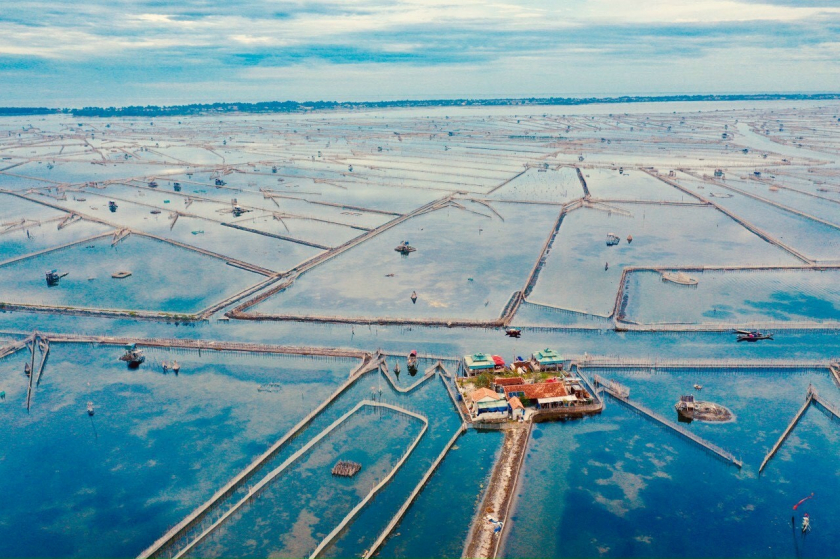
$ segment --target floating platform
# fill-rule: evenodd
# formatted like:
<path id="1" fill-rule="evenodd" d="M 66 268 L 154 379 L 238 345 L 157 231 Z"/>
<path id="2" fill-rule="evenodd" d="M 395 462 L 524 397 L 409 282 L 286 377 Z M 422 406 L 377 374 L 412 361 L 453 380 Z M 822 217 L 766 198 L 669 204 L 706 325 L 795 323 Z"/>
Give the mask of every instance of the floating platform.
<path id="1" fill-rule="evenodd" d="M 349 477 L 354 477 L 361 469 L 361 464 L 356 462 L 341 460 L 332 468 L 332 476 Z"/>
<path id="2" fill-rule="evenodd" d="M 690 286 L 697 286 L 699 281 L 695 279 L 682 272 L 662 272 L 661 277 L 662 281 L 670 282 L 681 285 Z"/>
<path id="3" fill-rule="evenodd" d="M 698 401 L 694 401 L 692 396 L 684 397 L 674 406 L 678 414 L 680 422 L 702 421 L 707 422 L 726 422 L 733 420 L 733 414 L 728 408 L 712 402 Z"/>

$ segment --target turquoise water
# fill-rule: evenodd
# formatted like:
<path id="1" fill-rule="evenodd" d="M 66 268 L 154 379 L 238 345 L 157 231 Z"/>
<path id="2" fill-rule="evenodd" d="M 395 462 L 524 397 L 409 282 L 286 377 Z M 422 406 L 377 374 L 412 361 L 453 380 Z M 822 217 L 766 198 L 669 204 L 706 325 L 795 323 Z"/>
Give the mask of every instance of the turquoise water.
<path id="1" fill-rule="evenodd" d="M 690 287 L 663 281 L 659 272 L 634 272 L 628 276 L 625 292 L 628 296 L 626 320 L 644 323 L 743 323 L 759 321 L 798 322 L 835 322 L 840 320 L 840 272 L 807 270 L 791 271 L 762 271 L 740 272 L 686 272 L 699 283 Z"/>
<path id="2" fill-rule="evenodd" d="M 379 429 L 375 421 L 357 435 L 350 429 L 342 428 L 325 439 L 320 448 L 270 483 L 268 488 L 192 551 L 190 556 L 250 556 L 276 553 L 297 555 L 310 553 L 372 486 L 374 477 L 378 483 L 392 466 L 394 456 L 399 457 L 419 431 L 402 428 L 387 428 L 388 434 L 375 442 Z M 374 397 L 424 415 L 429 421 L 428 429 L 413 452 L 391 481 L 359 514 L 357 518 L 324 553 L 328 556 L 357 555 L 373 542 L 459 427 L 460 420 L 441 381 L 433 377 L 405 395 L 394 391 L 386 380 L 374 372 L 357 380 L 252 477 L 254 484 L 363 399 Z M 329 470 L 342 453 L 341 449 L 347 450 L 363 464 L 363 469 L 370 469 L 374 475 L 361 475 L 360 481 L 350 480 L 324 482 L 325 469 Z M 243 491 L 238 491 L 227 503 L 231 504 L 243 496 Z M 319 500 L 322 493 L 333 497 Z M 387 443 L 387 452 L 378 445 Z"/>
<path id="3" fill-rule="evenodd" d="M 328 533 L 370 492 L 372 487 L 391 472 L 410 445 L 420 435 L 423 424 L 418 419 L 386 409 L 361 408 L 287 470 L 238 516 L 235 526 L 224 528 L 189 554 L 194 557 L 308 556 Z M 352 479 L 331 476 L 331 468 L 340 460 L 350 460 L 362 464 L 362 468 Z"/>
<path id="4" fill-rule="evenodd" d="M 578 422 L 542 424 L 534 428 L 504 556 L 725 557 L 832 556 L 840 543 L 840 529 L 833 520 L 840 512 L 840 504 L 833 497 L 840 488 L 840 478 L 836 474 L 838 425 L 813 406 L 760 477 L 756 472 L 764 456 L 802 404 L 808 384 L 813 383 L 825 398 L 840 402 L 840 395 L 825 373 L 772 371 L 727 373 L 694 371 L 658 372 L 601 372 L 630 387 L 632 398 L 674 421 L 677 416 L 672 406 L 682 393 L 692 392 L 694 382 L 705 386 L 697 397 L 725 405 L 734 412 L 735 421 L 722 424 L 691 423 L 687 428 L 744 459 L 743 470 L 725 464 L 690 442 L 667 431 L 608 398 L 604 414 Z M 805 537 L 791 527 L 791 515 L 795 514 L 797 526 L 804 511 L 814 517 L 814 531 Z M 817 496 L 794 514 L 791 506 L 814 491 Z"/>
<path id="5" fill-rule="evenodd" d="M 420 495 L 377 555 L 381 557 L 459 557 L 461 553 L 473 519 L 487 485 L 505 435 L 498 431 L 482 432 L 470 429 L 460 437 Z"/>
<path id="6" fill-rule="evenodd" d="M 65 556 L 71 557 L 134 556 L 203 501 L 332 391 L 354 365 L 353 361 L 287 357 L 259 357 L 236 354 L 146 350 L 147 362 L 137 370 L 129 370 L 119 358 L 121 347 L 54 344 L 41 380 L 34 394 L 29 415 L 25 407 L 27 379 L 22 371 L 29 354 L 23 351 L 0 361 L 0 390 L 6 390 L 6 403 L 0 403 L 0 493 L 8 497 L 0 511 L 0 536 L 6 557 Z M 159 362 L 176 358 L 182 366 L 179 376 L 162 374 Z M 259 391 L 261 385 L 278 382 L 283 388 L 273 392 Z M 88 417 L 86 402 L 93 401 L 96 415 Z"/>
<path id="7" fill-rule="evenodd" d="M 106 237 L 8 264 L 0 268 L 0 282 L 6 302 L 96 308 L 134 310 L 153 310 L 177 313 L 196 312 L 259 281 L 263 276 L 227 265 L 220 260 L 159 241 L 136 236 L 132 236 L 111 247 L 111 237 Z M 45 270 L 56 269 L 69 275 L 61 279 L 57 286 L 48 287 L 45 280 Z M 132 276 L 116 280 L 110 276 L 120 270 L 132 271 Z"/>

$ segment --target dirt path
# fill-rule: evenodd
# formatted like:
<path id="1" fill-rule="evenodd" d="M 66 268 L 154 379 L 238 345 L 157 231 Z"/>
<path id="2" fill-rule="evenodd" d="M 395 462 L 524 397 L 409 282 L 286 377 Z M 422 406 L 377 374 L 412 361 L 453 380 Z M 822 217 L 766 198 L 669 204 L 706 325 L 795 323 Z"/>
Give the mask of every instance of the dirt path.
<path id="1" fill-rule="evenodd" d="M 485 496 L 473 522 L 462 556 L 466 558 L 475 558 L 490 559 L 495 557 L 498 542 L 501 532 L 494 532 L 497 525 L 488 521 L 488 516 L 506 523 L 509 509 L 523 459 L 532 424 L 523 424 L 518 428 L 505 430 L 505 438 L 500 456 L 494 468 Z"/>

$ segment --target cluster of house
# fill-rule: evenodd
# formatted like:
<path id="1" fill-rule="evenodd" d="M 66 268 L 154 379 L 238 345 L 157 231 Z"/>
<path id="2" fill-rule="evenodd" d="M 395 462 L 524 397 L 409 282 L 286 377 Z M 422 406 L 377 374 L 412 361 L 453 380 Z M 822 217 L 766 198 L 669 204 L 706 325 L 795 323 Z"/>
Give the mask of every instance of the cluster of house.
<path id="1" fill-rule="evenodd" d="M 549 348 L 534 353 L 528 360 L 517 357 L 508 367 L 500 356 L 477 353 L 472 355 L 465 356 L 462 363 L 462 371 L 466 378 L 488 373 L 494 375 L 490 388 L 479 388 L 466 395 L 467 404 L 471 413 L 476 417 L 486 414 L 505 414 L 514 419 L 524 419 L 528 408 L 537 411 L 561 411 L 593 403 L 593 398 L 580 379 L 567 376 L 563 373 L 564 360 L 560 354 Z M 521 376 L 533 372 L 553 372 L 558 374 L 537 381 L 530 382 Z"/>

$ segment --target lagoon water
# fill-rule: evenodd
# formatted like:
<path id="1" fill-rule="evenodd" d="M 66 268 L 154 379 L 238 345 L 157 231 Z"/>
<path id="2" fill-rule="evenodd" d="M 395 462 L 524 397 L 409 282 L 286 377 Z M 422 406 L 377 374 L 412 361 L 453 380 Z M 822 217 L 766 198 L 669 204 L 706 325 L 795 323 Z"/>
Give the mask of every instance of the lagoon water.
<path id="1" fill-rule="evenodd" d="M 609 377 L 628 386 L 634 399 L 675 422 L 674 403 L 696 383 L 704 385 L 697 397 L 730 407 L 736 418 L 730 423 L 716 424 L 690 423 L 688 429 L 742 458 L 745 466 L 740 470 L 717 459 L 695 445 L 609 398 L 604 414 L 583 421 L 543 424 L 536 427 L 529 448 L 505 554 L 509 557 L 577 557 L 588 556 L 627 557 L 826 557 L 834 554 L 840 541 L 840 527 L 831 520 L 840 514 L 840 505 L 834 497 L 840 489 L 837 465 L 840 456 L 838 424 L 813 405 L 762 474 L 757 473 L 761 461 L 802 404 L 809 382 L 836 404 L 838 391 L 823 372 L 764 371 L 738 372 L 667 371 L 611 373 Z M 814 530 L 803 537 L 799 528 L 804 511 L 812 515 Z M 816 496 L 796 512 L 791 506 L 812 493 Z M 791 525 L 791 516 L 795 516 L 795 530 Z"/>
<path id="2" fill-rule="evenodd" d="M 0 312 L 0 350 L 34 331 L 134 339 L 170 338 L 387 352 L 388 373 L 368 372 L 353 381 L 221 505 L 229 505 L 362 400 L 376 399 L 420 413 L 429 423 L 387 410 L 361 409 L 278 475 L 265 489 L 186 555 L 193 557 L 307 556 L 419 439 L 417 446 L 392 479 L 321 554 L 326 557 L 362 557 L 440 457 L 442 461 L 379 551 L 381 557 L 459 557 L 502 447 L 503 433 L 462 430 L 444 375 L 422 376 L 441 359 L 450 373 L 459 357 L 477 350 L 510 358 L 550 346 L 578 361 L 586 355 L 656 360 L 840 360 L 835 262 L 840 262 L 834 186 L 835 156 L 817 149 L 833 141 L 829 129 L 815 125 L 836 112 L 837 103 L 654 103 L 584 107 L 461 108 L 89 121 L 59 115 L 2 119 L 0 144 L 10 167 L 0 172 L 0 261 L 26 257 L 0 266 L 0 302 L 193 314 L 231 296 L 245 294 L 204 321 L 155 321 L 51 312 Z M 0 359 L 0 487 L 0 555 L 15 557 L 134 557 L 202 503 L 347 382 L 358 359 L 146 348 L 147 361 L 136 371 L 124 366 L 121 346 L 55 342 L 27 412 L 26 348 Z M 768 362 L 756 369 L 699 370 L 667 368 L 590 370 L 629 386 L 632 398 L 673 421 L 679 395 L 690 393 L 732 409 L 733 422 L 685 426 L 744 460 L 740 471 L 611 399 L 599 417 L 535 425 L 500 552 L 507 557 L 724 557 L 833 556 L 840 547 L 839 422 L 813 406 L 759 477 L 758 465 L 802 403 L 810 383 L 827 402 L 840 406 L 840 391 L 825 368 L 780 369 Z M 309 260 L 445 196 L 456 203 L 388 228 L 295 277 L 291 286 L 254 304 L 253 312 L 295 316 L 338 316 L 355 324 L 225 319 L 224 313 L 266 291 L 242 292 L 267 278 L 225 262 L 230 258 L 260 267 L 278 283 Z M 690 193 L 707 198 L 828 269 L 800 271 L 699 272 L 697 289 L 662 283 L 656 270 L 628 274 L 625 332 L 610 315 L 625 267 L 807 265 Z M 426 327 L 407 321 L 494 320 L 544 258 L 533 290 L 511 319 L 523 338 L 508 339 L 501 329 Z M 768 118 L 801 123 L 809 150 L 793 146 L 788 135 L 760 136 L 750 131 Z M 738 345 L 728 327 L 772 321 L 773 342 Z M 811 513 L 814 529 L 805 537 L 791 524 L 792 504 L 815 493 L 794 516 Z M 729 185 L 789 208 L 777 207 L 700 178 L 724 167 Z M 334 478 L 329 472 L 339 458 L 364 464 L 355 479 Z M 78 242 L 122 227 L 136 232 L 112 248 L 110 238 Z M 688 331 L 636 332 L 632 323 L 680 326 Z M 46 288 L 44 270 L 70 271 L 56 288 Z M 218 258 L 139 235 L 143 232 L 218 254 Z M 408 375 L 405 355 L 420 352 L 419 374 Z M 759 168 L 766 179 L 798 190 L 771 190 L 752 173 Z M 404 258 L 392 249 L 406 239 L 419 250 Z M 564 204 L 569 209 L 552 244 L 548 238 Z M 59 231 L 57 223 L 72 211 L 83 219 Z M 162 361 L 179 361 L 180 375 L 163 374 Z M 120 267 L 135 273 L 124 281 L 109 276 Z M 580 167 L 591 195 L 587 201 L 575 168 Z M 609 231 L 622 238 L 618 247 L 604 245 Z M 405 319 L 405 324 L 377 325 L 376 318 Z M 233 201 L 252 211 L 233 217 Z M 24 229 L 5 231 L 23 218 L 30 220 Z M 691 330 L 705 322 L 720 331 Z"/>

